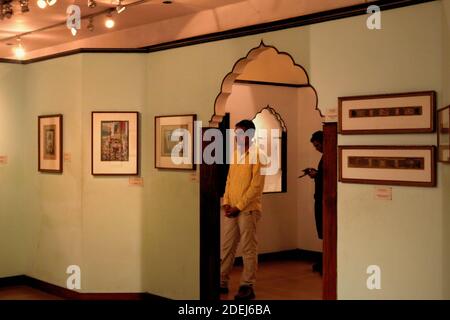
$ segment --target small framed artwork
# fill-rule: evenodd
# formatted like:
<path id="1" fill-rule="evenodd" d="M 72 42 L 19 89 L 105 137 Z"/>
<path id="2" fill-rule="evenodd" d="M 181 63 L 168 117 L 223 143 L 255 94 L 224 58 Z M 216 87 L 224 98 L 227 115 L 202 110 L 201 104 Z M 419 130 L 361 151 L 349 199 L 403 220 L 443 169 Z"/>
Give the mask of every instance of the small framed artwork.
<path id="1" fill-rule="evenodd" d="M 446 163 L 450 163 L 450 131 L 449 127 L 450 119 L 450 106 L 448 106 L 438 111 L 438 161 Z"/>
<path id="2" fill-rule="evenodd" d="M 435 146 L 339 146 L 339 181 L 346 183 L 393 185 L 411 186 L 432 187 L 436 186 L 436 173 L 435 150 Z"/>
<path id="3" fill-rule="evenodd" d="M 436 91 L 423 91 L 425 92 L 402 93 L 394 94 L 341 97 L 338 98 L 339 111 L 339 132 L 342 134 L 376 134 L 411 133 L 427 133 L 434 132 L 435 128 L 436 96 Z"/>
<path id="4" fill-rule="evenodd" d="M 196 115 L 178 115 L 174 116 L 155 116 L 155 168 L 164 169 L 195 170 L 194 157 L 194 144 L 195 138 L 194 127 L 194 123 L 196 119 Z"/>
<path id="5" fill-rule="evenodd" d="M 92 163 L 91 165 L 92 175 L 138 175 L 139 153 L 139 143 L 138 139 L 139 131 L 139 112 L 92 112 L 92 130 L 91 134 L 92 140 L 91 144 L 92 148 Z"/>
<path id="6" fill-rule="evenodd" d="M 38 117 L 38 171 L 52 173 L 63 173 L 63 116 L 59 114 L 57 115 L 44 115 Z"/>

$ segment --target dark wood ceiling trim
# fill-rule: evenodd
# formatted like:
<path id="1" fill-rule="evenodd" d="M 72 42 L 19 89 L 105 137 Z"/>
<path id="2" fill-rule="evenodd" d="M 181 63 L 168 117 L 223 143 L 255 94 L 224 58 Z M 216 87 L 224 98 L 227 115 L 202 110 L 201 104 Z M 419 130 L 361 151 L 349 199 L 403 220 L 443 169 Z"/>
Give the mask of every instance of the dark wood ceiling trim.
<path id="1" fill-rule="evenodd" d="M 423 3 L 437 1 L 435 0 L 380 0 L 369 3 L 365 3 L 343 8 L 336 9 L 287 19 L 234 29 L 220 32 L 197 36 L 139 48 L 118 48 L 108 49 L 82 48 L 41 57 L 22 61 L 11 59 L 4 59 L 0 58 L 0 63 L 9 63 L 28 64 L 81 53 L 148 53 L 211 42 L 270 32 L 297 27 L 357 16 L 366 14 L 369 5 L 378 5 L 382 11 L 404 7 Z"/>
<path id="2" fill-rule="evenodd" d="M 77 49 L 69 51 L 54 54 L 37 58 L 26 60 L 18 62 L 24 64 L 29 64 L 42 61 L 63 57 L 81 53 L 147 53 L 148 51 L 144 48 L 88 48 L 80 48 L 82 49 Z"/>
<path id="3" fill-rule="evenodd" d="M 217 41 L 270 32 L 309 25 L 329 21 L 352 17 L 367 14 L 367 9 L 369 5 L 378 5 L 382 11 L 394 9 L 423 3 L 437 1 L 435 0 L 380 0 L 369 3 L 364 3 L 348 7 L 340 8 L 322 12 L 271 22 L 250 26 L 204 35 L 187 38 L 145 47 L 149 52 L 153 52 L 188 46 Z"/>
<path id="4" fill-rule="evenodd" d="M 274 82 L 260 81 L 252 80 L 238 79 L 233 82 L 236 84 L 245 84 L 256 85 L 275 86 L 282 87 L 299 88 L 303 88 L 312 86 L 309 83 L 305 84 L 286 83 L 278 82 Z"/>
<path id="5" fill-rule="evenodd" d="M 4 63 L 17 64 L 22 64 L 22 61 L 18 60 L 10 59 L 0 58 L 0 63 Z"/>

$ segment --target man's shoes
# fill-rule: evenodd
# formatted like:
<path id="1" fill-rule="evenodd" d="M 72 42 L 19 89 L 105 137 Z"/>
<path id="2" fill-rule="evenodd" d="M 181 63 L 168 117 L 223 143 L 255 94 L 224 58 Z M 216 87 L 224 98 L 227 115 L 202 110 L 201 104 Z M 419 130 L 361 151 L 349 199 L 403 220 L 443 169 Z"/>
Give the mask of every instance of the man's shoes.
<path id="1" fill-rule="evenodd" d="M 253 287 L 248 285 L 244 285 L 240 287 L 238 292 L 236 296 L 235 295 L 235 300 L 250 300 L 255 298 L 255 294 L 253 290 Z"/>
<path id="2" fill-rule="evenodd" d="M 220 286 L 220 294 L 228 294 L 229 292 L 229 291 L 228 287 L 224 286 Z"/>

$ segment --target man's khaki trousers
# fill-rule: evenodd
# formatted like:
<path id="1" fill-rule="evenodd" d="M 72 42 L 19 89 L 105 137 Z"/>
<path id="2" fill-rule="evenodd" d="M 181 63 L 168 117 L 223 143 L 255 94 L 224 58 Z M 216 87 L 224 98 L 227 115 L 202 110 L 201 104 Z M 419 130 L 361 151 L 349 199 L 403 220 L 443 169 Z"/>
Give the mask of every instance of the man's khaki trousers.
<path id="1" fill-rule="evenodd" d="M 222 253 L 223 255 L 221 263 L 221 286 L 224 287 L 228 286 L 229 276 L 233 266 L 236 252 L 239 242 L 241 243 L 244 267 L 241 278 L 240 285 L 253 285 L 256 279 L 257 263 L 257 246 L 256 225 L 261 216 L 261 211 L 249 211 L 247 212 L 242 212 L 235 218 L 225 218 L 223 222 L 224 234 Z"/>

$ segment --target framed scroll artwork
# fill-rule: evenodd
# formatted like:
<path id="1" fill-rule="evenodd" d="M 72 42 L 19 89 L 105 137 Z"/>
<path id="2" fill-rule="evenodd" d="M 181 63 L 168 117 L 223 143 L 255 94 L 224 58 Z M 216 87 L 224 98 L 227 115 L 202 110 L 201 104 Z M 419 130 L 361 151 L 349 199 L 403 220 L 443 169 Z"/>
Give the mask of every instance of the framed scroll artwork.
<path id="1" fill-rule="evenodd" d="M 92 128 L 91 136 L 92 140 L 91 145 L 92 149 L 91 168 L 92 175 L 138 175 L 139 149 L 138 135 L 139 133 L 139 112 L 92 112 Z"/>
<path id="2" fill-rule="evenodd" d="M 56 115 L 44 115 L 38 117 L 38 171 L 50 173 L 63 173 L 63 117 L 60 113 Z"/>
<path id="3" fill-rule="evenodd" d="M 339 181 L 346 183 L 374 184 L 431 187 L 436 186 L 436 173 L 435 150 L 435 146 L 339 146 Z"/>
<path id="4" fill-rule="evenodd" d="M 425 91 L 421 92 L 391 94 L 345 97 L 338 98 L 339 112 L 339 132 L 342 134 L 382 134 L 405 133 L 429 133 L 435 131 L 436 91 Z"/>
<path id="5" fill-rule="evenodd" d="M 192 115 L 181 115 L 159 116 L 155 116 L 155 168 L 164 169 L 195 170 L 194 157 L 194 123 L 196 119 L 196 115 L 190 114 Z"/>

